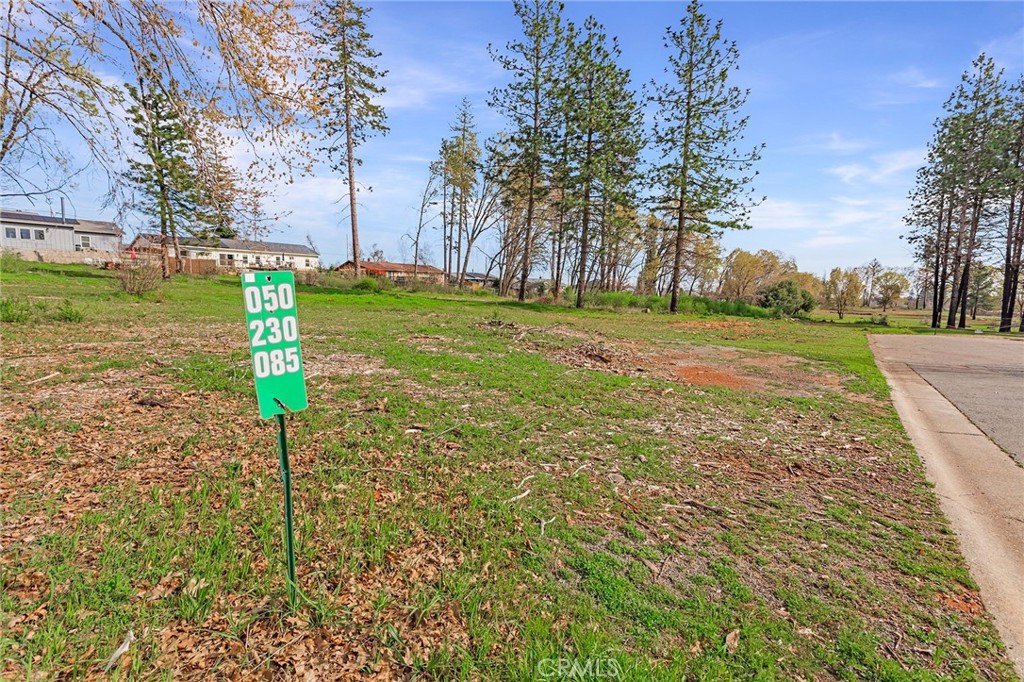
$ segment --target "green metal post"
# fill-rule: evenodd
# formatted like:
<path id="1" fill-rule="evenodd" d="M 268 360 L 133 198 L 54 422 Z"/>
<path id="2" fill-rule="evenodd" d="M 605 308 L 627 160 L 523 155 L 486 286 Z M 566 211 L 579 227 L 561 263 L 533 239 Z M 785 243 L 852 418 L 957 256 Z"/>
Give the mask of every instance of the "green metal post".
<path id="1" fill-rule="evenodd" d="M 292 518 L 293 514 L 291 488 L 290 468 L 285 427 L 285 415 L 278 413 L 280 464 L 285 494 L 285 521 L 289 598 L 292 609 L 296 608 L 296 575 L 294 551 L 293 530 Z"/>

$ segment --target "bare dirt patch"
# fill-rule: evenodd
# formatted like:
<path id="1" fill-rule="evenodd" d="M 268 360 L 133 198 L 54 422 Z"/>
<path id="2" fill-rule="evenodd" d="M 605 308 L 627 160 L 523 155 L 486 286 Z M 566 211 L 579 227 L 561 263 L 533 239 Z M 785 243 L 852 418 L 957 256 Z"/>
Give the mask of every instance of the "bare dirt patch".
<path id="1" fill-rule="evenodd" d="M 583 368 L 630 376 L 648 376 L 699 386 L 751 391 L 772 391 L 779 394 L 808 396 L 828 392 L 844 392 L 843 377 L 803 359 L 790 356 L 709 345 L 674 346 L 669 352 L 654 353 L 635 343 L 614 343 L 590 334 L 590 340 L 565 346 L 565 341 L 580 338 L 579 332 L 558 327 L 548 328 L 532 327 L 509 322 L 492 321 L 477 326 L 511 337 L 512 343 L 528 351 L 543 353 L 553 361 L 573 367 Z M 743 333 L 753 333 L 757 328 L 745 321 L 701 321 L 673 322 L 673 326 L 686 325 L 718 330 L 725 328 Z"/>
<path id="2" fill-rule="evenodd" d="M 976 616 L 983 614 L 985 610 L 978 594 L 971 591 L 966 591 L 959 594 L 939 594 L 937 598 L 941 602 L 949 607 L 967 615 Z"/>
<path id="3" fill-rule="evenodd" d="M 761 388 L 760 384 L 749 378 L 741 377 L 734 373 L 703 365 L 688 365 L 674 368 L 672 372 L 680 380 L 690 384 L 702 386 L 715 386 L 729 388 L 738 390 L 747 389 L 751 390 Z"/>
<path id="4" fill-rule="evenodd" d="M 687 320 L 670 323 L 671 327 L 687 331 L 701 331 L 730 332 L 726 339 L 748 338 L 757 334 L 757 327 L 750 322 L 740 319 L 727 319 L 725 320 Z"/>

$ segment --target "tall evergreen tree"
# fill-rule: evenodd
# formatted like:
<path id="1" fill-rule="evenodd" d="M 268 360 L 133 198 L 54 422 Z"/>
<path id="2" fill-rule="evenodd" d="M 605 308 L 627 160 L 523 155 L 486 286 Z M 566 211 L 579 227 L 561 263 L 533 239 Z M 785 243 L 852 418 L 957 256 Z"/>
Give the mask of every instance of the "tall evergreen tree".
<path id="1" fill-rule="evenodd" d="M 944 133 L 939 151 L 944 158 L 944 167 L 951 172 L 959 223 L 954 254 L 954 272 L 947 326 L 965 328 L 971 268 L 979 243 L 979 231 L 986 206 L 999 192 L 1005 179 L 1006 160 L 1000 148 L 1000 124 L 1004 119 L 1007 102 L 1001 76 L 992 59 L 982 54 L 963 75 L 961 82 L 945 105 L 948 116 L 943 123 Z"/>
<path id="2" fill-rule="evenodd" d="M 911 210 L 905 220 L 911 228 L 906 238 L 918 246 L 918 257 L 927 259 L 931 265 L 933 298 L 932 327 L 942 326 L 942 310 L 948 297 L 947 327 L 965 327 L 972 272 L 978 254 L 991 240 L 991 230 L 985 229 L 995 206 L 1008 199 L 1007 188 L 1012 182 L 1014 158 L 1008 139 L 1012 126 L 1007 124 L 1009 102 L 1000 72 L 991 59 L 981 54 L 963 75 L 960 83 L 944 105 L 945 115 L 936 122 L 936 132 L 929 148 L 927 165 L 918 172 L 916 187 L 911 194 Z"/>
<path id="3" fill-rule="evenodd" d="M 146 197 L 141 207 L 156 218 L 162 240 L 162 274 L 165 279 L 170 278 L 169 244 L 173 244 L 177 269 L 181 269 L 180 228 L 188 221 L 194 219 L 200 203 L 195 178 L 195 172 L 190 162 L 188 137 L 177 112 L 156 73 L 147 67 L 137 86 L 131 85 L 126 87 L 131 104 L 127 113 L 135 138 L 135 146 L 143 158 L 130 161 L 126 179 Z"/>
<path id="4" fill-rule="evenodd" d="M 521 188 L 526 198 L 524 236 L 525 242 L 520 265 L 519 300 L 525 300 L 527 284 L 534 256 L 532 251 L 538 199 L 543 196 L 545 159 L 549 153 L 557 113 L 553 93 L 557 80 L 557 72 L 562 46 L 561 3 L 554 0 L 514 0 L 514 9 L 522 24 L 524 35 L 522 40 L 509 42 L 504 53 L 492 52 L 492 56 L 511 76 L 510 83 L 491 92 L 490 104 L 508 119 L 507 147 L 497 148 L 493 152 L 503 154 L 495 163 L 510 190 Z"/>
<path id="5" fill-rule="evenodd" d="M 1005 224 L 1006 228 L 1003 253 L 1004 257 L 1000 320 L 1000 332 L 1007 332 L 1011 330 L 1017 293 L 1021 283 L 1022 256 L 1024 256 L 1024 76 L 1009 89 L 1010 100 L 1007 119 L 1004 125 L 1004 147 L 1007 160 L 1007 176 L 1004 199 L 1006 206 Z M 1024 316 L 1019 327 L 1024 331 Z"/>
<path id="6" fill-rule="evenodd" d="M 643 140 L 640 108 L 629 86 L 629 72 L 616 64 L 620 54 L 616 40 L 609 41 L 603 27 L 590 16 L 585 22 L 579 38 L 568 46 L 568 71 L 562 95 L 569 113 L 567 120 L 567 137 L 572 143 L 569 147 L 567 189 L 580 213 L 579 255 L 577 275 L 576 307 L 583 308 L 584 294 L 590 280 L 593 223 L 600 218 L 603 236 L 611 230 L 617 216 L 616 208 L 628 203 L 629 193 Z M 606 251 L 611 251 L 611 245 L 606 243 Z"/>
<path id="7" fill-rule="evenodd" d="M 652 141 L 661 154 L 652 175 L 661 192 L 660 203 L 672 217 L 676 245 L 672 273 L 670 311 L 677 312 L 684 240 L 687 231 L 750 227 L 746 224 L 751 166 L 759 159 L 763 144 L 748 152 L 737 149 L 748 120 L 740 114 L 749 93 L 728 85 L 729 74 L 737 68 L 738 52 L 735 43 L 723 41 L 720 22 L 712 27 L 697 0 L 691 0 L 679 28 L 666 30 L 665 45 L 670 51 L 666 83 L 654 83 L 651 99 L 656 106 Z"/>
<path id="8" fill-rule="evenodd" d="M 356 149 L 373 134 L 387 134 L 386 117 L 383 107 L 374 100 L 386 91 L 381 82 L 388 72 L 377 69 L 375 62 L 381 55 L 370 46 L 372 36 L 367 29 L 365 19 L 370 10 L 351 0 L 328 0 L 313 12 L 317 28 L 316 39 L 322 50 L 322 55 L 316 61 L 316 80 L 318 87 L 321 124 L 330 142 L 322 149 L 328 154 L 333 170 L 344 174 L 348 192 L 353 258 L 356 276 L 361 275 L 359 236 L 358 230 L 356 168 L 362 161 L 356 155 Z"/>
<path id="9" fill-rule="evenodd" d="M 470 205 L 474 191 L 478 183 L 478 173 L 480 166 L 481 151 L 470 102 L 465 98 L 461 104 L 452 130 L 455 134 L 450 143 L 451 154 L 449 159 L 452 190 L 456 196 L 454 222 L 456 227 L 455 266 L 458 271 L 457 277 L 458 285 L 462 287 L 465 271 L 464 262 L 468 261 L 470 245 L 469 239 Z"/>

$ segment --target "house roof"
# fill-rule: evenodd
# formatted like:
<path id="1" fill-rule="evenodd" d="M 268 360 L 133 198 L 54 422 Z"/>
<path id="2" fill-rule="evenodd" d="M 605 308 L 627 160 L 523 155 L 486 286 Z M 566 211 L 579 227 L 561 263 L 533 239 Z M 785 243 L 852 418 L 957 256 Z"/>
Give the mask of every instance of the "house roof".
<path id="1" fill-rule="evenodd" d="M 465 272 L 465 279 L 468 280 L 493 281 L 497 281 L 497 277 L 483 273 L 477 272 Z"/>
<path id="2" fill-rule="evenodd" d="M 124 234 L 114 222 L 67 218 L 63 220 L 58 216 L 49 216 L 19 211 L 1 211 L 0 216 L 0 222 L 11 223 L 22 223 L 52 227 L 71 227 L 75 232 L 119 236 Z"/>
<path id="3" fill-rule="evenodd" d="M 121 229 L 114 223 L 105 221 L 79 220 L 77 224 L 73 226 L 75 231 L 81 233 L 104 234 L 120 237 L 123 233 Z"/>
<path id="4" fill-rule="evenodd" d="M 202 239 L 187 237 L 179 237 L 179 243 L 184 246 L 273 254 L 285 254 L 318 257 L 318 253 L 308 245 L 241 239 L 222 238 Z M 135 240 L 143 239 L 150 243 L 157 244 L 161 243 L 162 238 L 160 234 L 140 233 Z"/>
<path id="5" fill-rule="evenodd" d="M 386 273 L 413 273 L 417 272 L 421 274 L 444 275 L 443 271 L 433 266 L 422 264 L 418 265 L 405 263 L 395 263 L 383 261 L 359 261 L 363 270 L 372 271 L 378 271 Z M 349 267 L 353 267 L 353 260 L 348 260 L 340 265 L 337 269 Z"/>

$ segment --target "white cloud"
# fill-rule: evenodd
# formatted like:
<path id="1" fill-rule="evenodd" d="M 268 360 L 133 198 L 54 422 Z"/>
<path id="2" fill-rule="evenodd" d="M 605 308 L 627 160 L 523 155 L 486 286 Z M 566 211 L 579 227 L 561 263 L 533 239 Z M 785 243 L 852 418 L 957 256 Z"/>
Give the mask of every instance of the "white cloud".
<path id="1" fill-rule="evenodd" d="M 1010 72 L 1020 72 L 1022 64 L 1024 64 L 1024 27 L 1021 27 L 1014 33 L 994 39 L 982 45 L 980 50 L 993 59 L 999 68 L 1003 68 Z"/>
<path id="2" fill-rule="evenodd" d="M 819 249 L 861 243 L 867 241 L 867 237 L 846 234 L 823 233 L 809 239 L 799 242 L 799 246 L 810 249 Z"/>
<path id="3" fill-rule="evenodd" d="M 948 83 L 943 79 L 925 74 L 921 69 L 915 66 L 910 66 L 900 71 L 892 73 L 881 78 L 877 86 L 867 91 L 863 100 L 864 106 L 871 108 L 912 105 L 937 96 L 934 90 L 948 87 Z"/>
<path id="4" fill-rule="evenodd" d="M 835 196 L 820 202 L 804 202 L 786 199 L 769 199 L 751 210 L 751 224 L 754 230 L 815 231 L 819 234 L 833 234 L 848 233 L 852 228 L 863 232 L 880 231 L 889 231 L 902 224 L 902 217 L 906 209 L 906 203 L 902 198 L 874 196 L 862 198 Z"/>
<path id="5" fill-rule="evenodd" d="M 427 45 L 420 42 L 423 36 L 417 36 L 413 44 L 394 36 L 391 40 L 395 43 L 392 50 L 385 50 L 381 66 L 389 72 L 383 82 L 387 92 L 378 101 L 387 110 L 422 109 L 443 101 L 447 102 L 454 98 L 465 97 L 475 100 L 503 77 L 502 70 L 491 58 L 486 48 L 486 41 L 462 41 Z M 428 58 L 421 53 L 424 49 L 432 50 Z"/>
<path id="6" fill-rule="evenodd" d="M 817 205 L 790 200 L 769 198 L 757 206 L 752 208 L 750 214 L 750 223 L 754 229 L 781 230 L 801 230 L 813 228 L 820 224 L 816 216 L 819 212 Z"/>
<path id="7" fill-rule="evenodd" d="M 274 197 L 268 204 L 269 211 L 285 214 L 279 224 L 277 233 L 267 237 L 302 243 L 308 233 L 321 251 L 321 258 L 326 263 L 340 262 L 350 256 L 348 189 L 342 178 L 320 167 L 316 175 L 297 178 L 291 183 L 282 183 L 274 189 Z M 390 258 L 398 258 L 401 236 L 414 227 L 418 213 L 414 203 L 426 176 L 416 171 L 418 165 L 408 168 L 396 165 L 362 168 L 357 174 L 359 189 L 357 203 L 361 251 L 369 251 L 373 244 L 379 244 Z"/>
<path id="8" fill-rule="evenodd" d="M 915 66 L 911 66 L 897 73 L 890 75 L 888 80 L 893 84 L 899 86 L 916 89 L 929 89 L 943 87 L 944 81 L 935 77 L 930 77 L 924 74 L 921 69 Z"/>
<path id="9" fill-rule="evenodd" d="M 844 184 L 853 185 L 878 185 L 891 183 L 895 178 L 909 171 L 915 171 L 924 164 L 926 150 L 917 148 L 872 155 L 867 162 L 844 164 L 827 169 L 828 173 L 837 176 Z"/>
<path id="10" fill-rule="evenodd" d="M 857 153 L 865 150 L 871 146 L 872 142 L 867 138 L 850 137 L 838 131 L 814 134 L 800 137 L 788 151 L 805 154 L 828 153 L 841 155 Z"/>

